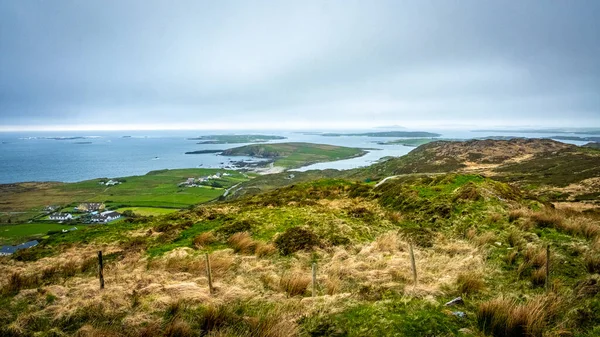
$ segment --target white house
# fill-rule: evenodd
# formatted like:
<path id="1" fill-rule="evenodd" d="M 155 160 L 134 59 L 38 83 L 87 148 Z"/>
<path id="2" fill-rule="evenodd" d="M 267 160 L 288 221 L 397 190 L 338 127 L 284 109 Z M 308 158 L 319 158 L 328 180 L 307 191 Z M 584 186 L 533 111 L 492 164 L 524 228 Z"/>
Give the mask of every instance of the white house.
<path id="1" fill-rule="evenodd" d="M 101 215 L 105 217 L 107 222 L 117 219 L 121 217 L 121 214 L 117 212 L 113 211 L 106 211 L 101 213 Z"/>
<path id="2" fill-rule="evenodd" d="M 55 214 L 51 214 L 49 217 L 50 220 L 62 221 L 69 220 L 73 219 L 73 216 L 69 213 L 53 213 Z"/>
<path id="3" fill-rule="evenodd" d="M 95 215 L 91 218 L 91 222 L 100 223 L 106 223 L 112 221 L 121 217 L 121 216 L 122 215 L 117 212 L 111 211 L 106 211 L 96 215 Z"/>

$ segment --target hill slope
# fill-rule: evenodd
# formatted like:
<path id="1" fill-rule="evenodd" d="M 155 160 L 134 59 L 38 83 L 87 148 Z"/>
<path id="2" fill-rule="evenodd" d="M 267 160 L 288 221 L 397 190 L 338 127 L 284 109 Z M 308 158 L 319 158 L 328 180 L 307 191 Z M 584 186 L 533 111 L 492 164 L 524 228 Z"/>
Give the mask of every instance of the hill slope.
<path id="1" fill-rule="evenodd" d="M 85 335 L 252 336 L 362 336 L 366 333 L 382 336 L 449 335 L 464 334 L 478 336 L 506 331 L 512 335 L 542 336 L 542 332 L 566 331 L 583 336 L 595 336 L 599 331 L 600 282 L 600 225 L 598 212 L 557 211 L 510 185 L 477 175 L 443 174 L 432 176 L 404 176 L 378 185 L 331 179 L 302 183 L 238 200 L 211 204 L 153 219 L 138 218 L 112 226 L 96 226 L 52 238 L 39 246 L 0 263 L 0 272 L 11 277 L 1 280 L 0 328 L 3 335 L 18 335 L 59 333 Z M 96 250 L 105 251 L 105 290 L 99 290 L 94 270 Z M 551 292 L 544 292 L 545 245 L 551 244 Z M 215 294 L 208 293 L 204 253 L 210 253 Z M 418 283 L 413 285 L 409 247 L 411 243 L 415 252 Z M 317 265 L 316 297 L 311 297 L 311 264 Z M 462 294 L 465 304 L 447 308 L 442 304 Z M 510 322 L 520 318 L 518 326 Z"/>
<path id="2" fill-rule="evenodd" d="M 0 259 L 0 273 L 8 276 L 0 280 L 0 335 L 205 336 L 537 336 L 560 335 L 595 336 L 600 335 L 600 211 L 593 208 L 567 208 L 550 204 L 547 189 L 567 188 L 556 177 L 573 175 L 569 167 L 577 168 L 573 182 L 595 174 L 597 151 L 552 143 L 551 141 L 467 143 L 437 143 L 418 148 L 406 156 L 358 170 L 301 173 L 291 179 L 287 173 L 252 179 L 254 190 L 234 200 L 215 202 L 155 218 L 139 217 L 111 225 L 92 226 L 73 232 L 54 235 L 36 247 Z M 96 253 L 100 249 L 105 253 L 105 289 L 100 291 L 96 274 Z M 528 165 L 546 160 L 574 164 L 538 166 L 540 174 Z M 209 255 L 214 292 L 209 291 L 205 253 Z M 368 177 L 386 177 L 392 173 L 394 177 L 377 183 L 360 181 Z M 263 186 L 254 181 L 271 178 L 277 181 Z M 416 283 L 412 272 L 411 251 L 416 264 Z M 443 305 L 459 296 L 463 299 L 453 306 Z M 314 298 L 311 271 L 315 270 Z M 571 205 L 584 204 L 574 199 Z"/>

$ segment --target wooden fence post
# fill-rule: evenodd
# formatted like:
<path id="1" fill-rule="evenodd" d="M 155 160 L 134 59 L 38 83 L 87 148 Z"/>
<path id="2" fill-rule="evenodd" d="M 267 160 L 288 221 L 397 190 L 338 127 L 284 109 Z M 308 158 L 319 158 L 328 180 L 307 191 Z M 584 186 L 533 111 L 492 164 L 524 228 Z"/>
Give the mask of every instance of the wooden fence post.
<path id="1" fill-rule="evenodd" d="M 315 297 L 316 295 L 316 264 L 317 263 L 313 262 L 312 267 L 312 297 Z"/>
<path id="2" fill-rule="evenodd" d="M 212 281 L 212 276 L 210 262 L 208 253 L 205 254 L 206 264 L 206 269 L 208 281 L 209 289 L 210 294 L 213 294 L 214 292 Z"/>
<path id="3" fill-rule="evenodd" d="M 412 269 L 413 275 L 413 279 L 414 285 L 416 288 L 417 282 L 417 273 L 415 260 L 412 243 L 410 243 L 409 246 L 409 251 L 411 262 Z"/>
<path id="4" fill-rule="evenodd" d="M 550 289 L 550 244 L 547 244 L 546 249 L 546 276 L 545 283 L 546 281 L 545 288 L 546 286 L 546 291 L 549 291 Z"/>
<path id="5" fill-rule="evenodd" d="M 104 285 L 103 268 L 103 262 L 102 251 L 98 251 L 98 272 L 100 285 L 100 289 L 104 289 Z"/>

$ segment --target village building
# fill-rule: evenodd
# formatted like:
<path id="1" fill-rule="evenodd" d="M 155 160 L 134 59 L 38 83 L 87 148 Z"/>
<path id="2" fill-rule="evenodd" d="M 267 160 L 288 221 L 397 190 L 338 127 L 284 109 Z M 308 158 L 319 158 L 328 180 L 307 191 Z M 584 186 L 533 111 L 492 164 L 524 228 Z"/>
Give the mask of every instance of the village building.
<path id="1" fill-rule="evenodd" d="M 83 212 L 90 212 L 94 211 L 103 210 L 105 207 L 104 203 L 80 203 L 76 208 L 76 210 Z"/>
<path id="2" fill-rule="evenodd" d="M 117 212 L 113 211 L 105 211 L 107 212 L 102 212 L 101 215 L 105 217 L 107 220 L 107 222 L 110 221 L 117 219 L 121 217 L 121 214 Z"/>
<path id="3" fill-rule="evenodd" d="M 99 214 L 93 215 L 89 220 L 93 223 L 107 223 L 111 221 L 115 220 L 121 217 L 121 216 L 122 215 L 117 212 L 113 211 L 106 211 Z"/>
<path id="4" fill-rule="evenodd" d="M 50 220 L 61 221 L 72 220 L 73 218 L 73 216 L 69 213 L 53 213 L 55 214 L 51 214 L 49 217 Z"/>

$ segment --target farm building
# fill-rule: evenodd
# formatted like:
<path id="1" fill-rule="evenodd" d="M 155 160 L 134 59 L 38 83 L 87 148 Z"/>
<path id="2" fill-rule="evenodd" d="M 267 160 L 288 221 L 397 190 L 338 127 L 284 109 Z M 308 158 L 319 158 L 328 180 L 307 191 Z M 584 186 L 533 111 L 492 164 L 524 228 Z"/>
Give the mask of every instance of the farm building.
<path id="1" fill-rule="evenodd" d="M 63 221 L 69 220 L 73 219 L 73 216 L 69 213 L 53 213 L 55 214 L 51 214 L 49 217 L 50 220 Z"/>

